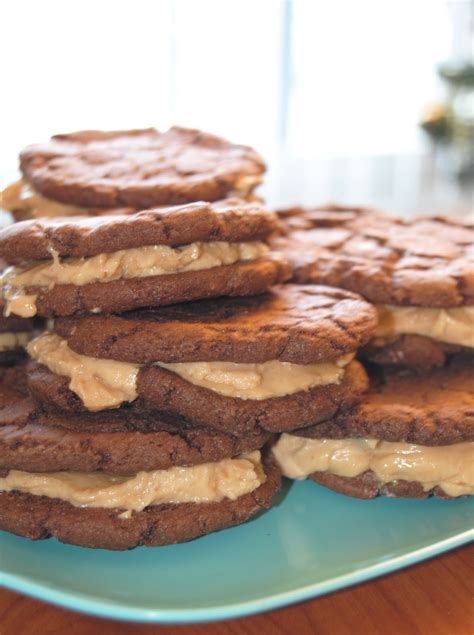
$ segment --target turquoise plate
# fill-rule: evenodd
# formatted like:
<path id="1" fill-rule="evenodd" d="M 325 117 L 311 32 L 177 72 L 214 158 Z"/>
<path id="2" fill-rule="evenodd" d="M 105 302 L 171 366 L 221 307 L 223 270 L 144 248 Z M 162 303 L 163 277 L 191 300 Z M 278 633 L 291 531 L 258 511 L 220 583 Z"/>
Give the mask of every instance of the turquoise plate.
<path id="1" fill-rule="evenodd" d="M 160 548 L 140 548 L 127 552 L 107 552 L 63 545 L 54 540 L 32 542 L 0 531 L 0 583 L 7 587 L 65 607 L 101 616 L 147 622 L 186 622 L 211 620 L 240 616 L 278 607 L 326 593 L 400 568 L 460 545 L 473 537 L 474 499 L 440 500 L 379 499 L 368 501 L 347 498 L 309 482 L 298 482 L 284 492 L 278 505 L 267 513 L 242 526 L 222 531 L 185 544 Z"/>

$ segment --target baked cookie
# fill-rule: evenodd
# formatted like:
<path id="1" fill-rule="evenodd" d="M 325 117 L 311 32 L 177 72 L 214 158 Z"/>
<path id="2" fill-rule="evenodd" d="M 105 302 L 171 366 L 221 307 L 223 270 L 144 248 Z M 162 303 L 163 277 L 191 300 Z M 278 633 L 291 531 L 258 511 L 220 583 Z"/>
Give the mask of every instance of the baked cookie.
<path id="1" fill-rule="evenodd" d="M 75 471 L 82 472 L 104 471 L 110 474 L 125 476 L 141 471 L 166 470 L 176 465 L 189 466 L 218 461 L 259 449 L 270 439 L 271 434 L 260 429 L 255 429 L 239 437 L 209 428 L 192 426 L 182 419 L 165 415 L 145 413 L 134 407 L 95 413 L 67 414 L 47 412 L 33 399 L 17 388 L 11 377 L 4 377 L 0 387 L 0 472 L 9 469 L 37 472 Z"/>
<path id="2" fill-rule="evenodd" d="M 362 402 L 350 411 L 340 414 L 330 421 L 281 436 L 273 449 L 273 453 L 284 474 L 293 479 L 309 478 L 341 493 L 362 498 L 371 498 L 379 494 L 394 496 L 423 497 L 429 496 L 452 497 L 474 494 L 474 366 L 471 361 L 459 358 L 446 367 L 433 369 L 421 375 L 407 369 L 378 371 L 371 379 L 371 389 Z"/>
<path id="3" fill-rule="evenodd" d="M 213 201 L 233 195 L 247 198 L 261 181 L 265 166 L 261 157 L 250 147 L 231 143 L 225 139 L 194 129 L 174 127 L 165 132 L 149 129 L 108 132 L 98 131 L 83 131 L 69 134 L 55 135 L 48 143 L 29 146 L 20 153 L 20 167 L 24 178 L 5 189 L 0 200 L 0 206 L 11 211 L 17 220 L 47 216 L 95 215 L 119 208 L 142 209 L 163 205 L 172 205 L 198 201 Z"/>
<path id="4" fill-rule="evenodd" d="M 426 368 L 443 364 L 454 354 L 474 350 L 474 277 L 471 250 L 474 240 L 473 224 L 443 217 L 396 218 L 371 209 L 331 207 L 310 209 L 290 208 L 279 212 L 283 228 L 274 243 L 291 260 L 295 280 L 301 283 L 329 284 L 357 292 L 376 305 L 379 315 L 379 323 L 374 340 L 361 352 L 365 357 L 378 362 Z"/>
<path id="5" fill-rule="evenodd" d="M 39 400 L 67 412 L 100 411 L 134 402 L 145 409 L 170 413 L 193 423 L 240 435 L 259 426 L 270 431 L 282 431 L 310 425 L 326 419 L 356 403 L 367 386 L 366 372 L 353 358 L 358 348 L 370 339 L 376 324 L 375 310 L 357 295 L 342 290 L 316 286 L 280 285 L 265 295 L 247 298 L 224 298 L 168 307 L 155 311 L 134 312 L 119 316 L 90 316 L 56 319 L 53 333 L 39 337 L 28 346 L 29 356 L 38 363 L 29 367 L 29 386 Z"/>
<path id="6" fill-rule="evenodd" d="M 13 224 L 0 230 L 0 256 L 10 265 L 1 276 L 5 300 L 6 315 L 32 316 L 36 314 L 48 317 L 78 314 L 119 312 L 149 306 L 158 306 L 223 295 L 249 295 L 261 293 L 275 283 L 286 279 L 289 274 L 287 263 L 269 252 L 265 241 L 275 227 L 275 216 L 260 206 L 233 198 L 215 203 L 199 203 L 145 211 L 136 214 L 77 218 L 44 219 Z"/>
<path id="7" fill-rule="evenodd" d="M 65 417 L 59 413 L 49 414 L 18 386 L 22 368 L 18 366 L 5 371 L 0 388 L 0 528 L 33 539 L 54 536 L 65 542 L 92 547 L 125 549 L 140 545 L 159 545 L 185 541 L 219 529 L 241 523 L 270 505 L 280 483 L 279 471 L 264 445 L 271 436 L 259 430 L 239 438 L 210 429 L 189 426 L 186 422 L 168 417 L 149 417 L 147 422 L 135 412 L 125 410 Z"/>
<path id="8" fill-rule="evenodd" d="M 144 472 L 121 479 L 96 472 L 91 474 L 61 472 L 36 475 L 13 470 L 0 479 L 0 528 L 31 539 L 41 539 L 54 537 L 63 542 L 89 547 L 122 550 L 142 545 L 155 546 L 183 542 L 228 527 L 240 524 L 270 507 L 280 485 L 280 472 L 271 457 L 264 450 L 261 460 L 258 452 L 220 463 L 199 465 L 191 468 L 171 468 L 178 472 Z M 176 475 L 176 494 L 167 491 L 171 487 L 164 487 L 158 497 L 149 484 L 161 485 Z M 80 485 L 86 482 L 91 499 L 100 489 L 99 506 L 90 506 L 90 500 L 84 502 Z M 144 488 L 148 486 L 147 495 L 137 501 L 137 484 Z M 175 500 L 163 502 L 156 501 L 171 499 Z"/>

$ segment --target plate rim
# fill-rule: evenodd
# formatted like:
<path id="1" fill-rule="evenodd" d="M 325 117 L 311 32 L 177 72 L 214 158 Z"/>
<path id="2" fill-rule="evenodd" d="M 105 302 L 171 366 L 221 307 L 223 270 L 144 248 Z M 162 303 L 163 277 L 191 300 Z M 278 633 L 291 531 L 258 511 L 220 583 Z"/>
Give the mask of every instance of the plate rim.
<path id="1" fill-rule="evenodd" d="M 110 600 L 95 600 L 82 594 L 58 590 L 17 575 L 0 571 L 0 586 L 52 604 L 67 609 L 94 616 L 130 622 L 183 624 L 213 621 L 242 617 L 287 606 L 291 604 L 310 599 L 384 575 L 422 561 L 468 543 L 474 540 L 474 529 L 468 529 L 406 553 L 367 566 L 348 573 L 286 591 L 253 600 L 226 604 L 214 607 L 183 609 L 173 609 L 159 608 L 153 609 L 127 606 Z"/>

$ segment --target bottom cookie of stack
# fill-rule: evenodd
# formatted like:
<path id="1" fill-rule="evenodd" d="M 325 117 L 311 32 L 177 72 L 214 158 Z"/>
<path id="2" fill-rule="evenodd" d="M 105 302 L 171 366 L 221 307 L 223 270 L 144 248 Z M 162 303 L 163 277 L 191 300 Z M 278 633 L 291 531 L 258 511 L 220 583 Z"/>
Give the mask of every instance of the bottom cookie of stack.
<path id="1" fill-rule="evenodd" d="M 261 448 L 270 435 L 264 434 L 237 439 L 225 434 L 203 428 L 180 428 L 179 422 L 156 421 L 153 430 L 134 429 L 133 422 L 121 420 L 119 416 L 97 424 L 97 417 L 82 416 L 63 420 L 60 415 L 45 414 L 32 400 L 4 385 L 0 400 L 0 528 L 33 539 L 55 537 L 63 542 L 97 548 L 126 549 L 141 545 L 153 546 L 183 542 L 214 531 L 242 523 L 259 512 L 270 507 L 280 484 L 280 472 L 266 447 Z"/>

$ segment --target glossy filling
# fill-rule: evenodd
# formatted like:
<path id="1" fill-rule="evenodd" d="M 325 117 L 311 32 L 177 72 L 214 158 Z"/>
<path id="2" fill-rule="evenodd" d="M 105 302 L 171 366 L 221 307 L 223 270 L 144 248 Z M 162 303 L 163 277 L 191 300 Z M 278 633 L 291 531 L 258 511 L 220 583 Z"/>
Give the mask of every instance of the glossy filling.
<path id="1" fill-rule="evenodd" d="M 131 512 L 139 512 L 152 505 L 189 503 L 199 503 L 220 502 L 225 499 L 234 500 L 257 489 L 266 479 L 259 450 L 248 454 L 215 462 L 188 467 L 174 467 L 164 470 L 142 471 L 130 476 L 121 476 L 111 475 L 100 472 L 56 472 L 34 473 L 12 470 L 4 477 L 0 479 L 0 491 L 14 491 L 63 500 L 77 507 L 114 508 Z"/>
<path id="2" fill-rule="evenodd" d="M 376 338 L 383 338 L 406 334 L 422 335 L 446 343 L 474 348 L 474 306 L 467 306 L 444 309 L 445 308 L 408 307 L 384 305 L 376 306 L 379 318 L 379 323 L 375 334 Z"/>
<path id="3" fill-rule="evenodd" d="M 283 433 L 272 451 L 284 475 L 293 479 L 304 479 L 314 472 L 324 472 L 350 478 L 371 470 L 381 484 L 399 480 L 420 482 L 426 492 L 439 485 L 450 496 L 474 494 L 474 442 L 464 442 L 443 446 L 428 446 L 398 442 L 391 442 L 374 439 L 311 439 Z"/>

